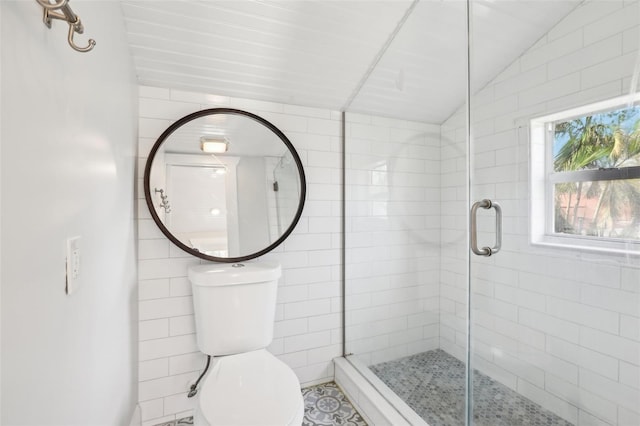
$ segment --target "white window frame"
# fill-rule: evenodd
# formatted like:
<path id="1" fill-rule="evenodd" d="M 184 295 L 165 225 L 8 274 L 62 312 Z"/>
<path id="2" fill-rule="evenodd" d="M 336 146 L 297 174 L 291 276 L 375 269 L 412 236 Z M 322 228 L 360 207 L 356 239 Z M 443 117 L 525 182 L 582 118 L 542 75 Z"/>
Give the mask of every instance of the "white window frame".
<path id="1" fill-rule="evenodd" d="M 595 251 L 640 256 L 640 241 L 555 233 L 553 228 L 554 214 L 554 184 L 564 182 L 596 181 L 640 178 L 640 167 L 629 167 L 617 169 L 593 170 L 585 170 L 565 172 L 555 172 L 553 168 L 554 159 L 553 152 L 554 129 L 552 123 L 613 110 L 637 103 L 640 99 L 640 93 L 635 93 L 531 119 L 530 124 L 530 238 L 531 244 L 590 251 Z"/>

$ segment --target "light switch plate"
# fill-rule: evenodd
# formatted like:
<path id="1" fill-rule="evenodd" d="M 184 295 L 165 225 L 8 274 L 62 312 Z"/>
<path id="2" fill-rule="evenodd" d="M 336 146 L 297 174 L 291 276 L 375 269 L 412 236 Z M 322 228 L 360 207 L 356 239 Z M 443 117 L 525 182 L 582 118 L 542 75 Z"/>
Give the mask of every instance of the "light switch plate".
<path id="1" fill-rule="evenodd" d="M 80 241 L 81 237 L 77 236 L 77 237 L 68 238 L 66 244 L 66 293 L 71 294 L 77 290 L 80 284 L 81 258 Z"/>

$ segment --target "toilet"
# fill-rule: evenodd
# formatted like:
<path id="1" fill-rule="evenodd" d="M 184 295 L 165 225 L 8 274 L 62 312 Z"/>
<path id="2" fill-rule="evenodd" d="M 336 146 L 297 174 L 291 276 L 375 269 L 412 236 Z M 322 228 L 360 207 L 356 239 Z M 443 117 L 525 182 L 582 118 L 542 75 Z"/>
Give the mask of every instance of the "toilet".
<path id="1" fill-rule="evenodd" d="M 267 262 L 245 262 L 240 264 L 209 264 L 190 267 L 188 275 L 192 285 L 197 343 L 202 352 L 212 357 L 210 368 L 199 384 L 198 401 L 194 416 L 194 426 L 270 426 L 301 425 L 304 413 L 304 404 L 298 378 L 289 367 L 265 349 L 272 342 L 278 280 L 282 274 L 279 264 Z"/>

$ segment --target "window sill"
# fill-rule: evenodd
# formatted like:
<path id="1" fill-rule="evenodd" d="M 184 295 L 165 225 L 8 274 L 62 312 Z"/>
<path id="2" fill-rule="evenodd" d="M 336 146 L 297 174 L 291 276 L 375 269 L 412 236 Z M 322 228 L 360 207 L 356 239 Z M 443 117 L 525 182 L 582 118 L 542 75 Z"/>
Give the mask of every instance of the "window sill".
<path id="1" fill-rule="evenodd" d="M 640 257 L 640 241 L 607 240 L 581 236 L 542 235 L 532 236 L 531 241 L 532 245 L 583 251 L 587 252 Z"/>

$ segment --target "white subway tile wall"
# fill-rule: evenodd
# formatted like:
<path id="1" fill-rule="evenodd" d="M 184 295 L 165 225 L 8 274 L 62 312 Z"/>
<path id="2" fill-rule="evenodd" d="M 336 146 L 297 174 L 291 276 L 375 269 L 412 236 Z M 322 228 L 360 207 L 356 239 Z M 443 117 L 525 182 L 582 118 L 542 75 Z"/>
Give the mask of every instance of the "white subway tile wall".
<path id="1" fill-rule="evenodd" d="M 598 255 L 528 246 L 528 118 L 622 95 L 638 88 L 630 86 L 637 58 L 640 15 L 637 2 L 609 1 L 590 1 L 581 5 L 472 99 L 472 111 L 474 199 L 491 198 L 501 203 L 504 211 L 504 250 L 493 258 L 472 258 L 472 332 L 475 367 L 577 425 L 636 425 L 640 418 L 640 272 L 638 259 L 612 255 Z M 465 290 L 465 189 L 466 172 L 464 111 L 460 110 L 442 125 L 442 171 L 441 180 L 442 249 L 440 303 L 440 348 L 464 360 L 466 307 Z M 480 232 L 479 241 L 493 242 L 492 232 Z"/>
<path id="2" fill-rule="evenodd" d="M 347 352 L 354 353 L 367 365 L 374 364 L 436 348 L 439 342 L 438 316 L 440 247 L 440 125 L 435 125 L 350 113 L 346 115 L 346 246 L 347 314 L 346 318 Z"/>
<path id="3" fill-rule="evenodd" d="M 287 135 L 300 155 L 307 173 L 307 201 L 301 221 L 285 243 L 263 258 L 279 261 L 283 268 L 279 289 L 274 341 L 269 350 L 294 369 L 303 386 L 333 380 L 333 365 L 331 360 L 342 353 L 340 272 L 341 252 L 341 161 L 340 115 L 333 111 L 142 86 L 140 87 L 138 187 L 139 259 L 139 365 L 140 373 L 139 396 L 143 425 L 153 425 L 192 414 L 193 401 L 185 396 L 191 381 L 196 379 L 205 364 L 205 356 L 198 351 L 195 338 L 191 288 L 187 278 L 187 266 L 201 262 L 173 246 L 156 227 L 147 209 L 142 188 L 143 175 L 146 158 L 157 137 L 173 122 L 189 113 L 208 108 L 225 107 L 243 109 L 261 116 L 270 121 Z"/>

